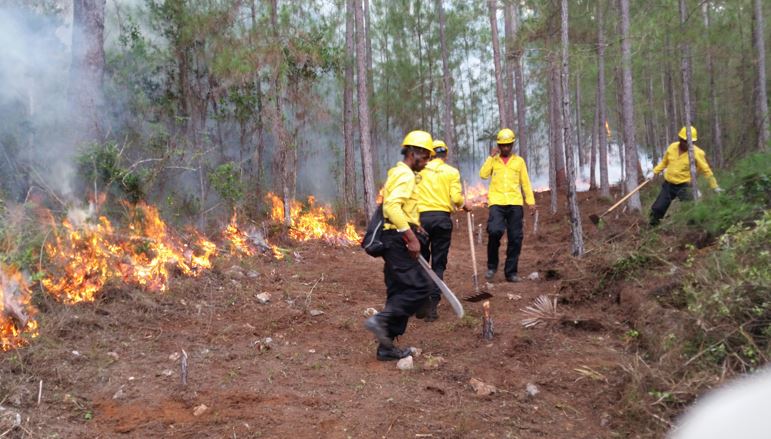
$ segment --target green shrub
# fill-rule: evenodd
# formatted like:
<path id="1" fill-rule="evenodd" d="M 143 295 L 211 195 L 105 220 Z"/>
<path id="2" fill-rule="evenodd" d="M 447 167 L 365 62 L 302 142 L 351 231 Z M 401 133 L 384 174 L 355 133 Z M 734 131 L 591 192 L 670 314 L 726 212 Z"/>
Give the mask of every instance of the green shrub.
<path id="1" fill-rule="evenodd" d="M 243 199 L 244 192 L 242 184 L 239 177 L 238 169 L 233 162 L 223 164 L 219 165 L 216 169 L 209 174 L 209 178 L 212 185 L 222 199 L 226 201 L 231 209 Z"/>

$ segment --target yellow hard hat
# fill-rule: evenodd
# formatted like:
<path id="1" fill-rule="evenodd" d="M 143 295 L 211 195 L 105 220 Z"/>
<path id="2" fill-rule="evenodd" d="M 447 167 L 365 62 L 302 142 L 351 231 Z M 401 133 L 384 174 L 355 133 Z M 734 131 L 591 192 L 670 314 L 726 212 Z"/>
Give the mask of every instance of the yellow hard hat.
<path id="1" fill-rule="evenodd" d="M 449 148 L 447 147 L 446 143 L 442 140 L 437 139 L 433 141 L 433 147 L 434 153 L 439 152 L 443 152 L 447 152 Z M 437 149 L 440 149 L 440 151 L 437 151 Z"/>
<path id="2" fill-rule="evenodd" d="M 678 135 L 680 139 L 687 140 L 687 136 L 686 127 L 682 127 Z M 695 127 L 691 126 L 691 135 L 692 141 L 696 141 L 697 139 L 697 131 Z"/>
<path id="3" fill-rule="evenodd" d="M 405 137 L 402 143 L 401 147 L 410 146 L 426 149 L 433 155 L 433 140 L 431 134 L 425 131 L 420 130 L 416 130 L 408 133 Z"/>
<path id="4" fill-rule="evenodd" d="M 505 128 L 499 131 L 497 135 L 497 144 L 509 144 L 514 143 L 515 139 L 515 133 L 511 129 Z"/>

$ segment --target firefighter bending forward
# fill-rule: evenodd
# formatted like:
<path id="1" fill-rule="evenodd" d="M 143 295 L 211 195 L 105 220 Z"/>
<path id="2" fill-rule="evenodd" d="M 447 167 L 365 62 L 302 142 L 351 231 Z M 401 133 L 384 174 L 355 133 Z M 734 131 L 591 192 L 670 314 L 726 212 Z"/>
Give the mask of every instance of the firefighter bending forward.
<path id="1" fill-rule="evenodd" d="M 404 139 L 401 152 L 404 159 L 390 169 L 383 190 L 383 213 L 385 221 L 381 239 L 385 247 L 384 260 L 384 275 L 387 292 L 387 299 L 383 310 L 365 321 L 365 327 L 374 334 L 379 343 L 376 354 L 379 361 L 399 360 L 411 354 L 410 348 L 400 348 L 394 345 L 394 339 L 405 332 L 409 317 L 426 307 L 430 289 L 430 281 L 423 271 L 417 260 L 421 247 L 418 235 L 420 228 L 416 174 L 425 167 L 432 153 L 432 136 L 424 131 L 411 131 Z"/>

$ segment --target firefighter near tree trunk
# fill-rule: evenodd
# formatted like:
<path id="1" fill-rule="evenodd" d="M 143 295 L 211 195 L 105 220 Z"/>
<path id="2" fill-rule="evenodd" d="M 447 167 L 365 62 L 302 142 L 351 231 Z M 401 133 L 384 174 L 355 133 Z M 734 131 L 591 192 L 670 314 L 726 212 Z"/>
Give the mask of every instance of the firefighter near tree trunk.
<path id="1" fill-rule="evenodd" d="M 653 174 L 657 175 L 664 171 L 664 180 L 660 193 L 651 208 L 650 219 L 650 226 L 657 226 L 666 213 L 672 201 L 676 198 L 682 201 L 689 201 L 693 198 L 690 187 L 691 181 L 686 127 L 682 127 L 678 135 L 680 141 L 670 144 L 665 152 L 661 162 L 653 169 Z M 705 176 L 711 189 L 717 192 L 722 192 L 707 161 L 705 152 L 694 144 L 694 156 L 697 172 Z M 690 133 L 693 141 L 697 141 L 697 129 L 691 126 Z"/>
<path id="2" fill-rule="evenodd" d="M 531 216 L 536 213 L 535 200 L 524 159 L 512 153 L 515 134 L 511 129 L 505 128 L 497 133 L 497 148 L 494 148 L 480 170 L 480 178 L 491 179 L 488 194 L 489 213 L 487 225 L 488 239 L 486 280 L 492 281 L 498 267 L 500 241 L 505 231 L 508 239 L 504 269 L 505 279 L 510 282 L 518 282 L 518 260 L 521 250 L 523 238 L 523 204 L 528 204 Z"/>
<path id="3" fill-rule="evenodd" d="M 417 175 L 427 164 L 433 151 L 433 140 L 430 134 L 424 131 L 411 131 L 403 140 L 401 153 L 404 158 L 388 171 L 388 177 L 383 189 L 383 216 L 385 221 L 381 237 L 384 247 L 384 276 L 387 293 L 387 299 L 383 310 L 365 321 L 365 327 L 374 334 L 379 344 L 376 353 L 377 359 L 382 361 L 397 360 L 408 356 L 412 353 L 410 348 L 400 348 L 394 345 L 394 339 L 405 332 L 409 317 L 428 307 L 431 288 L 430 281 L 417 260 L 421 250 L 421 244 L 419 237 L 425 233 L 420 226 L 418 207 Z"/>
<path id="4" fill-rule="evenodd" d="M 433 140 L 434 157 L 420 173 L 420 181 L 418 185 L 418 209 L 420 216 L 420 223 L 428 236 L 428 245 L 423 246 L 421 251 L 424 258 L 430 261 L 432 269 L 441 280 L 446 269 L 448 253 L 451 243 L 453 224 L 450 214 L 457 208 L 466 209 L 461 191 L 461 183 L 459 170 L 445 163 L 449 149 L 443 140 Z M 430 322 L 437 320 L 438 316 L 437 306 L 441 297 L 438 287 L 434 285 L 429 296 L 429 305 L 427 310 L 418 312 L 416 316 Z"/>

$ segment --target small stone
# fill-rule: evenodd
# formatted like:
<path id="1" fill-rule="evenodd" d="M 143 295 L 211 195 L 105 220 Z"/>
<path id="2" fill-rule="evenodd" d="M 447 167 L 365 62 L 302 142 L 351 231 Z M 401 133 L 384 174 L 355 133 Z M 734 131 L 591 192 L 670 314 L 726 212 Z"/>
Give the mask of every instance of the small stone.
<path id="1" fill-rule="evenodd" d="M 378 313 L 377 309 L 370 307 L 364 311 L 364 315 L 365 317 L 369 317 L 373 316 Z"/>
<path id="2" fill-rule="evenodd" d="M 518 294 L 507 293 L 507 296 L 508 300 L 518 300 L 522 299 L 522 296 Z"/>
<path id="3" fill-rule="evenodd" d="M 115 361 L 117 361 L 119 359 L 119 355 L 115 352 L 109 352 L 106 354 L 109 358 L 110 357 Z"/>
<path id="4" fill-rule="evenodd" d="M 123 399 L 126 395 L 123 389 L 124 387 L 125 386 L 121 386 L 114 394 L 112 397 L 112 399 L 116 400 Z"/>
<path id="5" fill-rule="evenodd" d="M 247 273 L 247 277 L 248 277 L 252 279 L 258 278 L 260 275 L 260 273 L 258 272 L 253 270 L 249 270 Z"/>
<path id="6" fill-rule="evenodd" d="M 20 413 L 16 411 L 0 406 L 0 430 L 4 431 L 3 435 L 21 426 L 22 418 Z"/>
<path id="7" fill-rule="evenodd" d="M 447 361 L 443 357 L 439 356 L 433 357 L 435 356 L 428 356 L 424 363 L 423 368 L 429 370 L 434 370 L 438 368 Z"/>
<path id="8" fill-rule="evenodd" d="M 234 287 L 238 289 L 242 287 L 242 283 L 237 280 L 233 279 L 231 279 L 231 283 Z"/>
<path id="9" fill-rule="evenodd" d="M 269 345 L 269 344 L 273 343 L 273 339 L 271 337 L 267 337 L 264 339 L 264 343 Z"/>
<path id="10" fill-rule="evenodd" d="M 161 375 L 168 377 L 172 376 L 174 372 L 170 369 L 166 369 L 161 372 Z"/>
<path id="11" fill-rule="evenodd" d="M 74 350 L 71 352 L 73 356 L 78 357 L 82 355 L 78 352 L 78 351 Z"/>
<path id="12" fill-rule="evenodd" d="M 603 427 L 603 428 L 608 426 L 610 422 L 610 415 L 607 413 L 602 413 L 600 421 L 600 426 Z"/>
<path id="13" fill-rule="evenodd" d="M 526 392 L 527 396 L 532 398 L 533 397 L 534 397 L 541 392 L 540 391 L 536 385 L 532 383 L 527 383 L 526 386 Z"/>
<path id="14" fill-rule="evenodd" d="M 538 272 L 533 272 L 529 274 L 527 278 L 530 280 L 534 281 L 539 280 L 540 277 Z"/>
<path id="15" fill-rule="evenodd" d="M 265 292 L 267 293 L 260 293 L 255 296 L 255 297 L 261 305 L 262 304 L 266 304 L 270 301 L 271 297 L 270 293 Z"/>
<path id="16" fill-rule="evenodd" d="M 411 355 L 401 359 L 397 362 L 397 368 L 401 370 L 412 370 L 414 367 L 414 361 L 412 355 Z"/>
<path id="17" fill-rule="evenodd" d="M 475 378 L 471 378 L 469 383 L 472 387 L 478 396 L 488 396 L 492 394 L 496 393 L 497 389 L 492 385 L 483 382 Z"/>
<path id="18" fill-rule="evenodd" d="M 201 404 L 201 405 L 195 407 L 193 413 L 194 416 L 196 417 L 200 416 L 205 412 L 209 409 L 208 408 L 205 404 Z"/>
<path id="19" fill-rule="evenodd" d="M 324 311 L 318 310 L 319 309 L 314 309 L 309 311 L 310 315 L 316 317 L 324 314 Z"/>
<path id="20" fill-rule="evenodd" d="M 316 353 L 316 350 L 314 349 L 309 349 L 308 352 L 311 353 Z"/>
<path id="21" fill-rule="evenodd" d="M 175 352 L 169 355 L 169 360 L 173 362 L 178 361 L 181 355 L 179 352 Z"/>
<path id="22" fill-rule="evenodd" d="M 246 276 L 245 275 L 241 268 L 237 266 L 232 266 L 226 271 L 225 272 L 226 275 L 232 279 L 242 279 Z"/>
<path id="23" fill-rule="evenodd" d="M 128 379 L 128 381 L 134 381 L 136 378 L 133 376 L 129 376 Z"/>
<path id="24" fill-rule="evenodd" d="M 422 350 L 418 348 L 414 347 L 410 347 L 410 351 L 411 351 L 413 357 L 417 358 L 418 357 L 422 354 Z"/>

